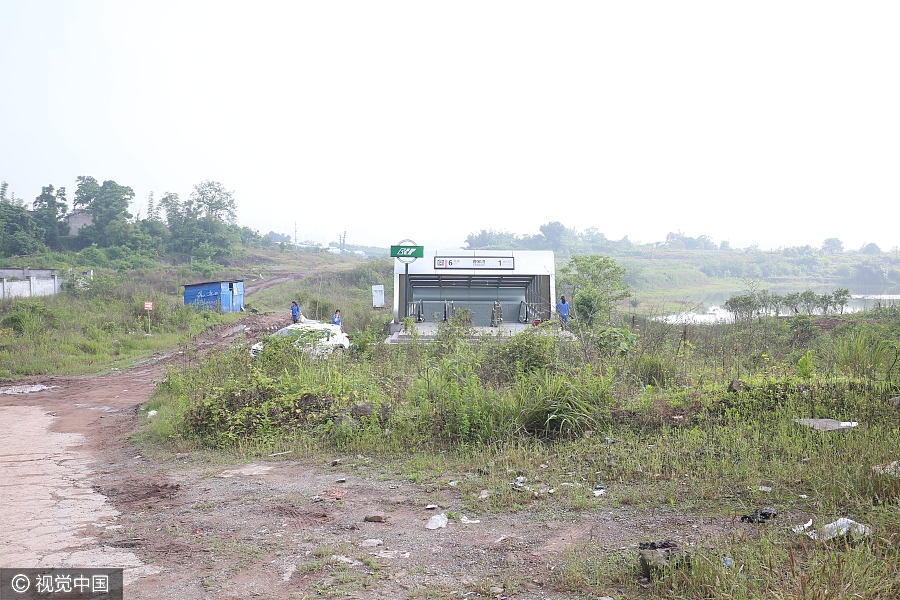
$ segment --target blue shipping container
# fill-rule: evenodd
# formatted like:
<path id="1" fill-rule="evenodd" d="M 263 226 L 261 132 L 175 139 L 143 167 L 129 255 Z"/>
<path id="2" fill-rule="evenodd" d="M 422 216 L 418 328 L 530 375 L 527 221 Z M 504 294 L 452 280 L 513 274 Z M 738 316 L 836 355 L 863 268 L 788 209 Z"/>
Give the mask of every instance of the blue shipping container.
<path id="1" fill-rule="evenodd" d="M 213 310 L 225 312 L 236 312 L 244 310 L 244 293 L 243 280 L 207 282 L 185 285 L 184 298 L 184 305 L 195 305 Z"/>

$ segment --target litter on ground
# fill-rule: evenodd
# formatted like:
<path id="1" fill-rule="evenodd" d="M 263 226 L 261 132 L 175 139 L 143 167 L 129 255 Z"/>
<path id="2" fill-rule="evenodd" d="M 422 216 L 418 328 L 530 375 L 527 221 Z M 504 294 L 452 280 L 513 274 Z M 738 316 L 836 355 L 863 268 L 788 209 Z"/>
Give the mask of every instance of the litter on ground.
<path id="1" fill-rule="evenodd" d="M 440 528 L 446 528 L 448 521 L 448 519 L 445 513 L 442 513 L 437 515 L 433 515 L 428 521 L 426 525 L 426 529 L 432 530 Z"/>
<path id="2" fill-rule="evenodd" d="M 794 527 L 792 531 L 795 533 L 805 533 L 810 539 L 823 541 L 827 541 L 835 538 L 849 535 L 854 538 L 861 537 L 868 537 L 871 533 L 871 529 L 867 526 L 847 518 L 840 518 L 833 522 L 825 525 L 816 531 L 811 529 L 813 522 L 811 518 L 806 524 Z"/>
<path id="3" fill-rule="evenodd" d="M 858 426 L 858 422 L 850 421 L 840 421 L 833 419 L 818 419 L 807 418 L 803 419 L 793 419 L 793 422 L 810 428 L 819 431 L 846 431 Z"/>

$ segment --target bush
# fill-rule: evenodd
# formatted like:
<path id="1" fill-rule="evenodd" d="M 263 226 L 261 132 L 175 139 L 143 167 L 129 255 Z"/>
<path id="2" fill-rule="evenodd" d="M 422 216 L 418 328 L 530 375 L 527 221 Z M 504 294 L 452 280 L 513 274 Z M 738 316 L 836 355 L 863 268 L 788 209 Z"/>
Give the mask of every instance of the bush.
<path id="1" fill-rule="evenodd" d="M 656 387 L 664 387 L 672 381 L 676 372 L 676 368 L 670 357 L 651 354 L 642 354 L 630 365 L 633 373 L 643 385 L 650 385 Z"/>
<path id="2" fill-rule="evenodd" d="M 0 326 L 11 328 L 22 335 L 33 335 L 42 333 L 52 328 L 55 322 L 55 315 L 42 301 L 27 301 L 21 300 L 14 304 L 12 312 L 0 319 Z"/>
<path id="3" fill-rule="evenodd" d="M 230 380 L 225 386 L 212 389 L 210 393 L 192 405 L 184 416 L 184 432 L 190 436 L 196 436 L 209 446 L 226 447 L 245 438 L 270 439 L 287 430 L 308 424 L 318 424 L 331 417 L 330 410 L 335 398 L 326 393 L 309 392 L 298 394 L 285 393 L 280 389 L 277 381 L 264 375 L 259 370 L 251 369 L 248 382 Z"/>
<path id="4" fill-rule="evenodd" d="M 555 339 L 550 335 L 550 331 L 544 328 L 533 328 L 514 335 L 507 341 L 502 343 L 497 350 L 496 355 L 500 363 L 497 368 L 504 373 L 507 380 L 512 380 L 520 374 L 529 374 L 542 370 L 555 368 L 559 354 L 559 348 Z"/>
<path id="5" fill-rule="evenodd" d="M 595 428 L 602 418 L 606 417 L 611 404 L 610 379 L 592 376 L 588 368 L 579 378 L 573 378 L 571 373 L 558 373 L 540 372 L 519 380 L 512 392 L 516 400 L 521 417 L 520 426 L 525 432 L 542 437 L 553 437 L 583 434 L 587 430 Z"/>

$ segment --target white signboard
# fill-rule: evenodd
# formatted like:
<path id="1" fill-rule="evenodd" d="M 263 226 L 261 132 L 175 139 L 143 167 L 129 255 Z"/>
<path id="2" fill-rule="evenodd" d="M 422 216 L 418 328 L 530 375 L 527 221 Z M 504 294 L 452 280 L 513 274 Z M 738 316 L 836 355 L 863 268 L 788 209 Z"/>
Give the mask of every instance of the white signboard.
<path id="1" fill-rule="evenodd" d="M 378 285 L 373 285 L 372 288 L 373 308 L 384 308 L 384 286 L 380 284 Z"/>
<path id="2" fill-rule="evenodd" d="M 465 269 L 469 270 L 484 269 L 505 269 L 510 270 L 514 269 L 514 259 L 511 257 L 440 257 L 435 256 L 434 262 L 435 269 Z"/>

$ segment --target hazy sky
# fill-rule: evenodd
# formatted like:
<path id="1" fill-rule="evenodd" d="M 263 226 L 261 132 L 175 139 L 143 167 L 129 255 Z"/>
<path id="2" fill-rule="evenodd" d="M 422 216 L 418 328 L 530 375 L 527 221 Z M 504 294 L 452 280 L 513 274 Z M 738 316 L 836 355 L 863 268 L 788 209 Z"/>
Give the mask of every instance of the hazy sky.
<path id="1" fill-rule="evenodd" d="M 647 242 L 663 240 L 670 230 L 728 240 L 735 247 L 819 246 L 826 237 L 839 237 L 849 249 L 873 241 L 886 250 L 900 243 L 900 2 L 885 2 L 460 2 L 265 2 L 0 0 L 0 176 L 18 196 L 33 201 L 45 184 L 68 187 L 71 199 L 78 174 L 131 186 L 142 206 L 150 192 L 189 195 L 194 183 L 213 178 L 235 192 L 240 224 L 293 235 L 328 243 L 347 230 L 347 242 L 385 246 L 406 237 L 430 247 L 459 247 L 470 232 L 491 228 L 529 235 L 553 219 L 580 230 L 593 226 L 611 238 Z"/>

